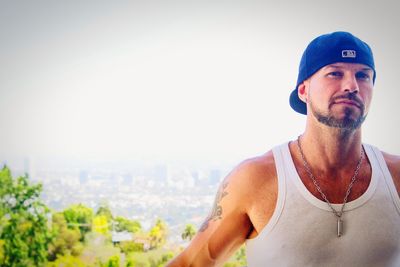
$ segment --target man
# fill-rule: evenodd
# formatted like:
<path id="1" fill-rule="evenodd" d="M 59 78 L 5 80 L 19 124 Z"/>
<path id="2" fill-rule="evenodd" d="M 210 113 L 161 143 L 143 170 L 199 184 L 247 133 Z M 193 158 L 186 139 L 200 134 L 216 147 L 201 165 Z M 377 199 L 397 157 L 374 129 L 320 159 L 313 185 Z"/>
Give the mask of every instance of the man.
<path id="1" fill-rule="evenodd" d="M 297 139 L 277 147 L 259 157 L 247 160 L 234 169 L 223 182 L 216 197 L 214 208 L 191 243 L 169 266 L 220 266 L 242 244 L 246 241 L 248 266 L 400 266 L 400 157 L 381 152 L 375 147 L 361 143 L 361 126 L 368 113 L 371 101 L 376 74 L 372 52 L 369 46 L 358 38 L 348 32 L 335 32 L 317 37 L 308 45 L 301 59 L 297 84 L 290 97 L 290 105 L 294 110 L 307 116 L 305 131 Z"/>

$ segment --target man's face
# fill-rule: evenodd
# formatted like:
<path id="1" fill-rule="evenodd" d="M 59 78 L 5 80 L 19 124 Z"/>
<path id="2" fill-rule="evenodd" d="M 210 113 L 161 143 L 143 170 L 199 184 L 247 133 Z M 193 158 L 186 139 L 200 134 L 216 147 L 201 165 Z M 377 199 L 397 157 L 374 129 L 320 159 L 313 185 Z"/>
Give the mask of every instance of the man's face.
<path id="1" fill-rule="evenodd" d="M 307 108 L 319 122 L 331 127 L 352 130 L 359 128 L 365 119 L 368 112 L 372 96 L 373 82 L 373 70 L 366 65 L 353 63 L 335 63 L 326 66 L 321 69 L 304 82 L 306 98 L 308 99 Z"/>

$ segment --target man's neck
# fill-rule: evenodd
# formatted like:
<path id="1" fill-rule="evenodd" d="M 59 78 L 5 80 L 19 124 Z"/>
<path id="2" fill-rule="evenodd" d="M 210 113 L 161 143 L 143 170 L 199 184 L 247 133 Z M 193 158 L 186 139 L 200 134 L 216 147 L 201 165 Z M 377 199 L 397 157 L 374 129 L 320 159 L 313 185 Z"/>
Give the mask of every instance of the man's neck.
<path id="1" fill-rule="evenodd" d="M 360 157 L 362 147 L 361 138 L 361 129 L 353 130 L 352 131 L 339 129 L 326 126 L 318 126 L 316 127 L 307 127 L 303 135 L 300 137 L 300 141 L 307 159 L 312 167 L 327 171 L 340 167 L 343 168 L 354 168 Z"/>
<path id="2" fill-rule="evenodd" d="M 361 140 L 361 128 L 351 132 L 347 130 L 346 135 L 338 129 L 326 127 L 325 129 L 321 128 L 312 128 L 307 125 L 306 130 L 299 138 L 304 157 L 303 160 L 300 151 L 294 142 L 290 145 L 294 161 L 300 177 L 302 181 L 307 188 L 313 195 L 322 200 L 322 197 L 305 169 L 304 161 L 306 160 L 311 172 L 316 178 L 322 190 L 331 203 L 342 203 L 349 185 L 355 174 L 356 169 L 360 168 L 357 176 L 357 182 L 354 186 L 348 200 L 350 201 L 355 199 L 362 195 L 368 187 L 371 175 L 371 171 L 366 163 L 368 159 L 364 160 L 360 162 L 362 145 Z"/>

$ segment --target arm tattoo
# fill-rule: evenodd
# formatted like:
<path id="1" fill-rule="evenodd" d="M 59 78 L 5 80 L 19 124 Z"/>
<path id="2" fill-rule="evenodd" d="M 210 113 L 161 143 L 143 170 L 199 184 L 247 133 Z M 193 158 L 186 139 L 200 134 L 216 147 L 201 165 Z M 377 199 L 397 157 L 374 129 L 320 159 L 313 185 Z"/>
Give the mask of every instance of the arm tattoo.
<path id="1" fill-rule="evenodd" d="M 208 228 L 210 220 L 215 221 L 222 218 L 222 211 L 223 213 L 222 206 L 219 204 L 223 197 L 224 197 L 229 193 L 225 191 L 225 190 L 228 185 L 228 181 L 224 181 L 219 189 L 216 195 L 216 196 L 213 207 L 211 212 L 205 221 L 202 225 L 199 232 L 203 232 Z"/>

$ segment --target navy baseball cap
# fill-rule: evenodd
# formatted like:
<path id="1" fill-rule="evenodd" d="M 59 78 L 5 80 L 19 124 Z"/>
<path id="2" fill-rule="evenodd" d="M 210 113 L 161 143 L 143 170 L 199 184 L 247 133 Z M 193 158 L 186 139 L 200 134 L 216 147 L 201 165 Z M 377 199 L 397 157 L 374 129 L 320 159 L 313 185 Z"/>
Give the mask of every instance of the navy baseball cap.
<path id="1" fill-rule="evenodd" d="M 302 82 L 310 77 L 321 68 L 327 65 L 338 62 L 355 63 L 363 64 L 369 66 L 374 71 L 373 82 L 375 82 L 376 74 L 372 51 L 368 44 L 364 42 L 355 36 L 348 32 L 340 31 L 322 35 L 312 40 L 305 50 L 300 61 L 298 77 L 296 87 L 292 92 L 289 99 L 290 105 L 295 111 L 303 114 L 307 114 L 307 109 L 306 105 L 298 96 L 298 87 Z"/>

